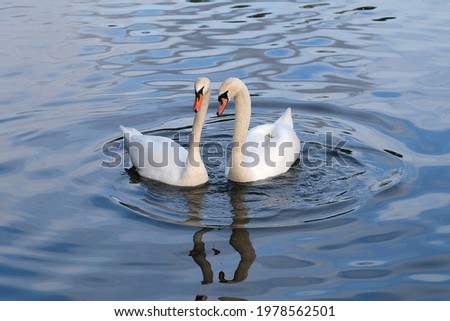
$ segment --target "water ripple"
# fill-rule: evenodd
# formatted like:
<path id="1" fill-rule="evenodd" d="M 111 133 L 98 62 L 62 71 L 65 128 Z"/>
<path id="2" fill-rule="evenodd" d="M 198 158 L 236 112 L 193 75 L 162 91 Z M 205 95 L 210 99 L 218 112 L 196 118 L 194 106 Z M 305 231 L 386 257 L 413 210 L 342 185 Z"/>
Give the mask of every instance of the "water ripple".
<path id="1" fill-rule="evenodd" d="M 393 187 L 401 182 L 403 175 L 403 164 L 397 153 L 388 153 L 383 148 L 379 150 L 359 140 L 360 133 L 365 127 L 355 128 L 355 119 L 340 119 L 336 116 L 339 106 L 314 104 L 309 107 L 316 110 L 314 114 L 302 113 L 306 107 L 294 105 L 294 120 L 302 140 L 302 153 L 299 163 L 284 175 L 266 181 L 243 185 L 226 182 L 223 172 L 226 154 L 209 155 L 204 160 L 210 172 L 210 184 L 199 188 L 181 189 L 139 178 L 133 169 L 127 171 L 131 184 L 141 183 L 147 188 L 138 192 L 126 192 L 130 187 L 123 187 L 124 181 L 120 180 L 117 190 L 123 192 L 113 197 L 118 203 L 139 214 L 157 220 L 185 225 L 191 225 L 205 227 L 222 227 L 227 226 L 253 228 L 291 226 L 296 226 L 334 218 L 351 213 L 362 208 L 375 194 Z M 226 146 L 227 139 L 231 140 L 232 118 L 226 117 L 219 122 L 210 122 L 204 129 L 204 141 L 212 141 Z M 255 125 L 269 121 L 268 116 L 257 111 L 267 109 L 266 105 L 280 104 L 280 102 L 263 101 L 256 105 L 253 120 Z M 327 114 L 335 114 L 333 118 L 317 114 L 318 109 Z M 211 135 L 218 131 L 225 134 L 218 136 Z M 162 128 L 158 134 L 163 134 L 167 129 Z M 184 134 L 181 130 L 181 135 L 188 134 L 188 128 Z M 208 129 L 214 126 L 214 132 Z M 182 143 L 188 140 L 181 139 Z"/>
<path id="2" fill-rule="evenodd" d="M 0 298 L 7 300 L 124 300 L 192 300 L 195 296 L 224 299 L 297 300 L 321 299 L 386 300 L 448 299 L 450 290 L 448 243 L 450 228 L 448 192 L 450 185 L 450 113 L 448 108 L 450 80 L 449 2 L 441 1 L 394 2 L 385 0 L 373 3 L 301 1 L 263 2 L 143 2 L 71 0 L 41 0 L 26 6 L 3 6 L 1 18 L 0 122 L 2 131 L 0 169 L 1 200 L 0 241 Z M 192 119 L 192 83 L 197 76 L 208 76 L 212 81 L 214 98 L 219 85 L 227 76 L 243 77 L 254 99 L 253 126 L 275 119 L 288 105 L 293 107 L 296 130 L 302 140 L 302 161 L 285 175 L 262 183 L 242 185 L 227 182 L 222 164 L 209 164 L 211 183 L 201 188 L 181 190 L 141 179 L 127 166 L 101 168 L 104 143 L 120 148 L 119 123 L 170 137 L 177 133 L 181 143 L 186 145 Z M 232 136 L 233 116 L 229 114 L 220 121 L 210 116 L 204 130 L 204 140 L 227 144 Z M 209 156 L 223 161 L 225 155 L 211 152 Z"/>

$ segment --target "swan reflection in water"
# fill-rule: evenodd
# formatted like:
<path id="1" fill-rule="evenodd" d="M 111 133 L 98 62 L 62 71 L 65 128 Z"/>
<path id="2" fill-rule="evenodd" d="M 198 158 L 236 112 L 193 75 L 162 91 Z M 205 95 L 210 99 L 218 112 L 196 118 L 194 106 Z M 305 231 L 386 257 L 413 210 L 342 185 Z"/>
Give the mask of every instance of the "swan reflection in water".
<path id="1" fill-rule="evenodd" d="M 232 279 L 228 279 L 223 271 L 219 271 L 217 280 L 221 283 L 227 283 L 229 284 L 241 282 L 247 279 L 250 268 L 256 258 L 256 253 L 250 239 L 249 231 L 244 227 L 249 223 L 248 210 L 245 204 L 245 197 L 247 190 L 247 186 L 242 184 L 229 182 L 226 190 L 230 199 L 231 209 L 231 222 L 228 226 L 231 232 L 229 243 L 234 250 L 239 254 L 240 260 L 235 271 Z M 130 183 L 135 184 L 139 183 L 145 185 L 149 194 L 149 198 L 142 201 L 154 205 L 155 198 L 164 197 L 164 200 L 158 200 L 163 204 L 172 200 L 176 200 L 185 199 L 188 211 L 181 213 L 185 219 L 176 223 L 191 226 L 202 226 L 202 216 L 201 211 L 204 210 L 203 205 L 205 196 L 210 190 L 211 185 L 204 185 L 199 187 L 183 188 L 171 186 L 157 182 L 144 179 L 140 177 L 134 168 L 126 169 L 126 172 L 130 178 Z M 189 251 L 189 255 L 200 268 L 203 276 L 202 284 L 209 284 L 214 282 L 214 275 L 212 265 L 208 260 L 203 236 L 207 233 L 216 230 L 210 227 L 203 227 L 193 234 L 193 248 Z M 153 218 L 155 215 L 137 206 L 121 203 L 129 208 L 145 216 Z M 215 255 L 220 255 L 220 250 L 213 249 Z"/>
<path id="2" fill-rule="evenodd" d="M 223 271 L 219 271 L 218 278 L 220 283 L 236 283 L 241 282 L 247 279 L 249 270 L 251 266 L 256 258 L 256 253 L 250 240 L 249 234 L 248 230 L 244 227 L 249 221 L 247 213 L 247 208 L 244 202 L 246 187 L 245 185 L 233 184 L 229 192 L 230 200 L 232 207 L 232 222 L 230 226 L 231 232 L 229 243 L 240 256 L 240 260 L 234 274 L 233 279 L 227 279 Z M 212 228 L 202 228 L 194 234 L 193 239 L 194 245 L 190 253 L 194 261 L 201 269 L 203 276 L 202 284 L 209 284 L 213 282 L 213 270 L 211 264 L 207 259 L 205 244 L 202 239 L 205 234 L 213 230 Z M 219 254 L 217 249 L 213 249 L 215 255 Z"/>

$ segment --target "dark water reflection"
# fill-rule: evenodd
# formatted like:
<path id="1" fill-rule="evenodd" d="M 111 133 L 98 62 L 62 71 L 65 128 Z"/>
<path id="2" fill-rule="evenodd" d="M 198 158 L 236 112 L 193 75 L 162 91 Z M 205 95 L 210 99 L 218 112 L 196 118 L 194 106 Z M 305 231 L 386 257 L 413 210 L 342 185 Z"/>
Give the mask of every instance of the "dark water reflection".
<path id="1" fill-rule="evenodd" d="M 188 300 L 200 299 L 295 300 L 323 299 L 368 300 L 448 300 L 450 296 L 450 256 L 447 251 L 450 232 L 450 118 L 449 3 L 441 0 L 403 2 L 379 1 L 375 3 L 295 1 L 279 2 L 157 2 L 25 1 L 1 4 L 0 130 L 2 134 L 0 164 L 0 298 L 18 300 Z M 181 189 L 143 180 L 125 163 L 103 166 L 110 159 L 103 153 L 106 146 L 121 152 L 120 124 L 179 139 L 181 144 L 186 144 L 192 121 L 193 80 L 199 76 L 210 76 L 214 93 L 223 79 L 233 76 L 245 79 L 253 98 L 252 126 L 274 120 L 287 106 L 292 106 L 296 130 L 302 141 L 301 161 L 284 175 L 259 184 L 240 185 L 227 182 L 224 176 L 224 152 L 202 155 L 209 160 L 210 183 L 197 189 Z M 233 114 L 219 120 L 214 116 L 214 102 L 203 133 L 204 143 L 217 142 L 225 147 L 232 137 Z"/>

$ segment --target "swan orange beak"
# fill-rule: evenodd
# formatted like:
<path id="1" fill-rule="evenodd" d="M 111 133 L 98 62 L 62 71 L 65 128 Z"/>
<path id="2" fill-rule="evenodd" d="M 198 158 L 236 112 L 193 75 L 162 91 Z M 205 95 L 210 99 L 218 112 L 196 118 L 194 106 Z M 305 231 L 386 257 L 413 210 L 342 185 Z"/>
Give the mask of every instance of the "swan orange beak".
<path id="1" fill-rule="evenodd" d="M 204 94 L 197 94 L 195 99 L 194 102 L 193 108 L 194 112 L 196 112 L 197 113 L 200 109 L 202 103 L 203 95 Z"/>
<path id="2" fill-rule="evenodd" d="M 218 117 L 222 116 L 222 114 L 226 107 L 228 102 L 228 99 L 224 98 L 221 98 L 220 100 L 220 104 L 217 111 L 217 115 Z"/>

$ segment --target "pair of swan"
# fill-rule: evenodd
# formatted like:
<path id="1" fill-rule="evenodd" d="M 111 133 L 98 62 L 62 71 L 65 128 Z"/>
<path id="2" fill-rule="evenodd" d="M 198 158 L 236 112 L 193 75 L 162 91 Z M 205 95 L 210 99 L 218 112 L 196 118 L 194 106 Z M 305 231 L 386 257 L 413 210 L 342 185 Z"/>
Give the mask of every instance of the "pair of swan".
<path id="1" fill-rule="evenodd" d="M 273 123 L 260 125 L 249 130 L 251 114 L 251 104 L 249 92 L 244 83 L 239 78 L 229 78 L 221 84 L 219 99 L 220 105 L 217 112 L 217 116 L 221 116 L 229 101 L 234 98 L 235 102 L 235 123 L 231 156 L 226 171 L 227 178 L 232 181 L 245 183 L 261 180 L 281 174 L 287 171 L 300 155 L 300 142 L 293 128 L 291 108 L 287 108 L 283 115 Z M 124 136 L 125 144 L 133 164 L 141 176 L 175 186 L 197 186 L 208 182 L 208 175 L 200 154 L 200 138 L 210 99 L 210 81 L 206 78 L 198 78 L 195 83 L 195 99 L 193 108 L 196 114 L 194 120 L 188 151 L 171 139 L 165 137 L 144 135 L 134 128 L 128 128 L 120 126 Z"/>

